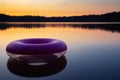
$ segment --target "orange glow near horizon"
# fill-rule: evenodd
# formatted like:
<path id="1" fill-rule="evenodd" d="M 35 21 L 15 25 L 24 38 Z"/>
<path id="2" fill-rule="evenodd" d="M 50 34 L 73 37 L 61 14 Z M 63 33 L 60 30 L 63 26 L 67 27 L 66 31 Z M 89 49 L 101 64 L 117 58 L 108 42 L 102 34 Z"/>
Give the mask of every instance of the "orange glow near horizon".
<path id="1" fill-rule="evenodd" d="M 31 0 L 10 0 L 12 1 L 6 0 L 0 0 L 0 13 L 11 15 L 17 16 L 24 15 L 31 15 L 48 16 L 74 16 L 81 15 L 96 14 L 100 14 L 108 12 L 117 11 L 119 11 L 120 10 L 119 5 L 120 1 L 119 0 L 111 1 L 107 0 L 103 1 L 105 0 L 97 1 L 91 0 L 91 3 L 90 1 L 74 0 L 75 1 L 71 0 L 33 0 L 35 1 Z"/>

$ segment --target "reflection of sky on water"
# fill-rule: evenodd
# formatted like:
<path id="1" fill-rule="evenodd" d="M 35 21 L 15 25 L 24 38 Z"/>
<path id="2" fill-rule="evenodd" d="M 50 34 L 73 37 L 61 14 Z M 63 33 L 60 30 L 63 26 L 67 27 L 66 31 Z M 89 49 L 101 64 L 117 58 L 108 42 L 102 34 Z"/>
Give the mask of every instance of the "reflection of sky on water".
<path id="1" fill-rule="evenodd" d="M 0 31 L 0 55 L 0 79 L 11 80 L 9 79 L 17 80 L 15 79 L 26 80 L 69 80 L 79 80 L 77 79 L 86 80 L 118 80 L 120 79 L 119 74 L 120 76 L 120 35 L 119 33 L 115 33 L 107 32 L 104 30 L 94 30 L 75 28 L 65 27 L 67 28 L 53 27 L 47 27 L 43 28 L 34 28 L 30 29 L 20 28 L 11 28 L 4 31 Z M 8 57 L 5 51 L 5 49 L 8 43 L 17 39 L 27 38 L 31 38 L 32 37 L 41 37 L 56 38 L 62 40 L 67 44 L 68 48 L 67 53 L 65 54 L 67 61 L 67 65 L 64 70 L 57 74 L 50 76 L 38 78 L 27 78 L 18 76 L 11 73 L 7 68 L 7 63 Z"/>
<path id="2" fill-rule="evenodd" d="M 68 27 L 77 28 L 88 29 L 92 29 L 92 30 L 97 29 L 113 32 L 118 32 L 119 34 L 120 30 L 120 23 L 118 22 L 102 22 L 104 23 L 100 22 L 77 22 L 79 23 L 75 22 L 70 22 L 72 23 L 68 22 L 63 22 L 59 23 L 61 22 L 56 23 L 50 22 L 41 22 L 43 23 L 37 22 L 30 22 L 32 23 L 28 22 L 24 23 L 25 22 L 15 22 L 17 23 L 10 22 L 6 23 L 8 22 L 2 22 L 4 23 L 0 23 L 0 30 L 5 30 L 11 28 L 29 28 L 27 29 L 33 28 L 37 28 L 52 27 L 61 27 L 65 28 Z"/>
<path id="3" fill-rule="evenodd" d="M 111 46 L 107 47 L 109 46 L 105 47 L 104 46 L 94 47 L 89 48 L 85 47 L 87 48 L 83 50 L 74 51 L 70 53 L 76 54 L 75 55 L 73 58 L 72 55 L 68 55 L 71 56 L 71 59 L 67 61 L 69 61 L 73 63 L 72 65 L 74 65 L 70 68 L 74 67 L 74 73 L 72 73 L 74 77 L 75 76 L 76 76 L 75 79 L 83 79 L 87 80 L 88 79 L 93 80 L 93 79 L 97 80 L 101 80 L 105 79 L 110 80 L 116 79 L 120 79 L 119 77 L 120 73 L 120 52 L 119 54 L 120 50 L 120 45 L 116 45 L 118 46 Z M 77 76 L 76 74 L 77 72 Z"/>

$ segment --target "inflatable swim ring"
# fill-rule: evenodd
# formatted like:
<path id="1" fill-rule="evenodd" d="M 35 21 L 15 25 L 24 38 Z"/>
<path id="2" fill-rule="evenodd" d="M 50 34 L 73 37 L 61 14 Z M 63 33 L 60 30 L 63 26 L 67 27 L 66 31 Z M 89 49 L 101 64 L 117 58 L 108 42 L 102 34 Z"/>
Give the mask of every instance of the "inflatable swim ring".
<path id="1" fill-rule="evenodd" d="M 58 58 L 62 56 L 66 53 L 67 47 L 65 43 L 63 41 L 55 39 L 43 38 L 32 38 L 30 39 L 23 39 L 14 41 L 9 44 L 8 45 L 6 49 L 7 52 L 10 57 L 14 59 L 21 60 L 48 60 Z"/>

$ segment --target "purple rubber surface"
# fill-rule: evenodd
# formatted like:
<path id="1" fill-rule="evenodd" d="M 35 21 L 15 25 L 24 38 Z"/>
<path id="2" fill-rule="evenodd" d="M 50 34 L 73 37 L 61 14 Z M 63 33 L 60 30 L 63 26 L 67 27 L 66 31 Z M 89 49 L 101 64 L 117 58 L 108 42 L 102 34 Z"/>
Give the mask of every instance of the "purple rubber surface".
<path id="1" fill-rule="evenodd" d="M 67 50 L 67 46 L 66 45 L 63 41 L 55 39 L 43 38 L 32 38 L 30 39 L 26 39 L 18 40 L 14 41 L 9 44 L 8 45 L 6 49 L 7 52 L 12 54 L 16 54 L 29 55 L 48 55 L 61 52 Z"/>

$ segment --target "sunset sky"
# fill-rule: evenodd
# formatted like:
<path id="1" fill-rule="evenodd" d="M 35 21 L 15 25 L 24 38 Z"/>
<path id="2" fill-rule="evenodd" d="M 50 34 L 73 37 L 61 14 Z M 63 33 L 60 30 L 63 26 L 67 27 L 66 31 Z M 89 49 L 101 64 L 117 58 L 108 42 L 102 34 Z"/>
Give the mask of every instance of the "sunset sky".
<path id="1" fill-rule="evenodd" d="M 80 15 L 95 14 L 99 14 L 109 12 L 116 11 L 120 11 L 120 0 L 0 0 L 0 13 L 2 13 L 10 15 L 17 15 L 15 16 L 22 15 L 32 15 L 49 16 L 73 16 Z"/>

